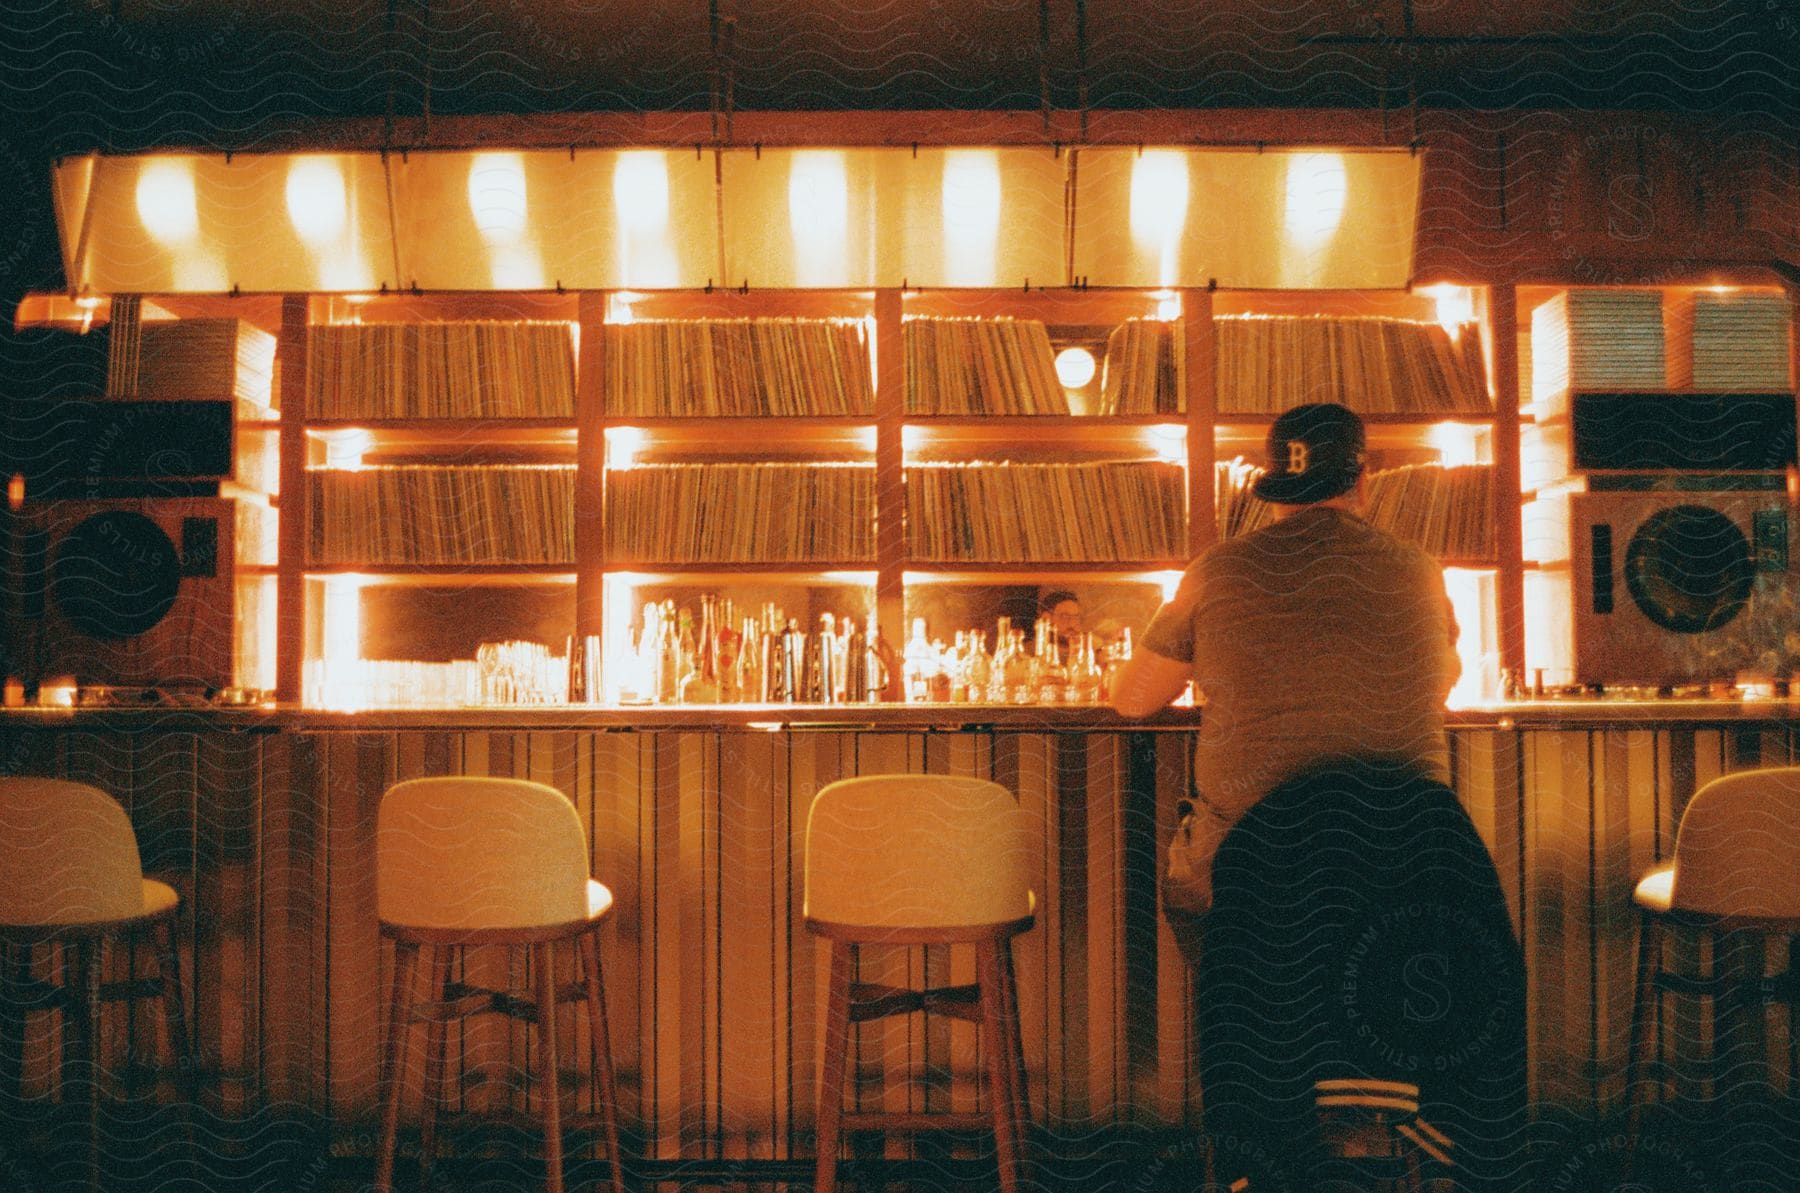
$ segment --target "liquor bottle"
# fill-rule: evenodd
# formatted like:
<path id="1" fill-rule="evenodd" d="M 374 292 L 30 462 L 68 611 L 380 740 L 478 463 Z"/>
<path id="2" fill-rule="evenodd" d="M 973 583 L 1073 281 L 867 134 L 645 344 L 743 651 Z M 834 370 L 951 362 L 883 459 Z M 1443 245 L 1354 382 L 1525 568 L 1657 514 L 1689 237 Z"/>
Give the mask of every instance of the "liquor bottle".
<path id="1" fill-rule="evenodd" d="M 841 657 L 843 661 L 840 673 L 842 701 L 857 702 L 867 699 L 869 658 L 862 628 L 853 618 L 846 615 L 843 619 L 844 630 L 840 637 L 842 645 Z"/>
<path id="2" fill-rule="evenodd" d="M 678 649 L 670 610 L 666 601 L 659 614 L 656 647 L 657 666 L 656 701 L 662 704 L 674 704 L 679 696 L 680 670 Z"/>
<path id="3" fill-rule="evenodd" d="M 787 637 L 785 633 L 778 631 L 765 631 L 764 702 L 779 703 L 787 701 L 791 698 L 790 690 L 785 686 L 789 668 L 785 656 Z"/>
<path id="4" fill-rule="evenodd" d="M 817 646 L 816 645 L 817 689 L 815 699 L 820 703 L 829 704 L 838 702 L 841 698 L 841 657 L 835 617 L 828 613 L 821 615 Z"/>
<path id="5" fill-rule="evenodd" d="M 687 704 L 715 704 L 719 702 L 720 690 L 718 671 L 717 642 L 713 620 L 714 598 L 709 594 L 702 597 L 701 631 L 694 647 L 694 658 L 692 667 L 685 678 L 682 693 L 682 703 Z"/>
<path id="6" fill-rule="evenodd" d="M 903 682 L 906 700 L 910 702 L 922 702 L 928 698 L 928 680 L 933 658 L 931 647 L 925 636 L 925 622 L 923 618 L 915 618 L 912 623 L 911 636 L 903 652 Z"/>
<path id="7" fill-rule="evenodd" d="M 864 683 L 862 698 L 869 703 L 879 703 L 886 699 L 891 682 L 892 652 L 881 636 L 876 613 L 872 609 L 868 614 L 863 644 L 864 654 Z"/>
<path id="8" fill-rule="evenodd" d="M 992 660 L 986 651 L 985 632 L 975 631 L 966 665 L 966 677 L 967 698 L 972 702 L 988 701 L 992 672 Z"/>
<path id="9" fill-rule="evenodd" d="M 804 690 L 806 654 L 806 635 L 799 628 L 798 619 L 789 618 L 783 637 L 783 681 L 784 699 L 790 703 L 805 699 Z"/>
<path id="10" fill-rule="evenodd" d="M 763 646 L 762 637 L 753 618 L 745 617 L 742 622 L 735 665 L 735 685 L 738 699 L 742 701 L 758 701 L 764 699 L 761 664 Z"/>
<path id="11" fill-rule="evenodd" d="M 941 639 L 931 640 L 931 656 L 926 669 L 926 685 L 928 699 L 934 702 L 945 703 L 950 702 L 952 681 L 946 657 L 947 652 Z"/>
<path id="12" fill-rule="evenodd" d="M 954 702 L 967 702 L 969 698 L 967 684 L 967 677 L 969 658 L 969 633 L 959 629 L 955 634 L 952 644 L 943 655 L 943 667 L 949 678 L 949 699 Z"/>
<path id="13" fill-rule="evenodd" d="M 990 703 L 1006 703 L 1009 697 L 1006 685 L 1006 673 L 1011 661 L 1013 645 L 1009 618 L 1002 617 L 997 620 L 995 650 L 991 663 L 987 698 Z"/>
<path id="14" fill-rule="evenodd" d="M 1083 704 L 1094 704 L 1100 700 L 1101 674 L 1096 662 L 1093 633 L 1084 633 L 1076 640 L 1074 656 L 1069 668 L 1068 689 L 1068 700 Z"/>
<path id="15" fill-rule="evenodd" d="M 1015 628 L 1010 631 L 1007 661 L 1003 670 L 1004 685 L 1007 702 L 1022 704 L 1031 703 L 1035 697 L 1033 686 L 1035 660 L 1026 651 L 1024 645 L 1024 630 Z"/>
<path id="16" fill-rule="evenodd" d="M 1045 632 L 1037 655 L 1038 663 L 1037 688 L 1039 701 L 1049 703 L 1062 703 L 1069 700 L 1069 674 L 1063 661 L 1059 638 L 1047 618 L 1044 625 Z"/>

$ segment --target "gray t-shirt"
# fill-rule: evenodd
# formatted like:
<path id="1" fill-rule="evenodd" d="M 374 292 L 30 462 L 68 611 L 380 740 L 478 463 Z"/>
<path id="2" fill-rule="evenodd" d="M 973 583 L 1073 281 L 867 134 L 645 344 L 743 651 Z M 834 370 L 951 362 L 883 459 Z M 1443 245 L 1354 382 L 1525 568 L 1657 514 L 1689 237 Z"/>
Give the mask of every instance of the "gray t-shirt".
<path id="1" fill-rule="evenodd" d="M 1232 822 L 1284 780 L 1322 763 L 1350 757 L 1410 762 L 1438 781 L 1449 782 L 1443 702 L 1461 669 L 1454 647 L 1456 629 L 1439 566 L 1427 553 L 1338 508 L 1308 506 L 1257 532 L 1214 545 L 1189 566 L 1174 598 L 1160 609 L 1143 635 L 1141 646 L 1168 659 L 1189 662 L 1205 707 L 1194 758 L 1196 785 L 1209 806 Z"/>

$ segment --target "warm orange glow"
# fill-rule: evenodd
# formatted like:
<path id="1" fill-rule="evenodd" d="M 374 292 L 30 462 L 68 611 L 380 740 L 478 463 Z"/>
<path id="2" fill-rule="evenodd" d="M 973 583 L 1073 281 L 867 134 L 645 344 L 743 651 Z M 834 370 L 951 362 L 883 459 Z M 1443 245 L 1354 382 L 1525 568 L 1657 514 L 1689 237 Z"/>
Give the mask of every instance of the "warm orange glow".
<path id="1" fill-rule="evenodd" d="M 1180 150 L 1147 150 L 1138 156 L 1132 172 L 1130 192 L 1130 225 L 1133 238 L 1141 249 L 1157 259 L 1159 284 L 1168 285 L 1178 280 L 1179 248 L 1188 213 L 1189 175 L 1187 154 Z"/>
<path id="2" fill-rule="evenodd" d="M 1303 249 L 1320 248 L 1331 239 L 1338 229 L 1347 205 L 1347 176 L 1343 157 L 1335 153 L 1308 152 L 1291 155 L 1287 161 L 1284 225 L 1288 239 Z"/>
<path id="3" fill-rule="evenodd" d="M 1154 318 L 1161 322 L 1177 322 L 1183 317 L 1183 308 L 1181 298 L 1171 290 L 1156 291 L 1152 296 L 1156 301 L 1157 305 Z"/>
<path id="4" fill-rule="evenodd" d="M 1482 450 L 1490 446 L 1488 428 L 1475 424 L 1448 421 L 1435 424 L 1429 428 L 1428 434 L 1432 446 L 1439 454 L 1441 464 L 1445 467 L 1459 467 L 1476 465 L 1489 462 L 1486 457 L 1492 453 Z"/>
<path id="5" fill-rule="evenodd" d="M 186 244 L 198 236 L 198 221 L 193 164 L 188 158 L 152 158 L 144 159 L 139 172 L 135 193 L 136 209 L 142 225 L 152 238 L 166 245 Z"/>
<path id="6" fill-rule="evenodd" d="M 319 246 L 333 243 L 341 237 L 347 222 L 346 186 L 342 165 L 335 158 L 323 156 L 299 156 L 289 162 L 286 184 L 286 202 L 289 219 L 298 237 L 308 245 Z"/>
<path id="7" fill-rule="evenodd" d="M 76 703 L 78 688 L 77 682 L 73 677 L 58 676 L 40 683 L 38 694 L 38 704 L 43 707 L 62 708 L 73 708 Z"/>
<path id="8" fill-rule="evenodd" d="M 958 149 L 945 151 L 942 180 L 943 270 L 947 284 L 954 286 L 990 286 L 997 283 L 998 238 L 1003 200 L 998 158 L 994 150 Z"/>
<path id="9" fill-rule="evenodd" d="M 363 457 L 374 444 L 374 434 L 366 428 L 342 428 L 319 433 L 326 449 L 326 468 L 344 470 L 360 470 L 363 466 Z"/>
<path id="10" fill-rule="evenodd" d="M 1185 465 L 1188 459 L 1187 428 L 1180 424 L 1159 424 L 1146 429 L 1145 442 L 1160 460 Z"/>
<path id="11" fill-rule="evenodd" d="M 9 479 L 7 489 L 7 501 L 9 509 L 16 511 L 22 507 L 26 496 L 26 477 L 22 474 L 13 474 Z"/>
<path id="12" fill-rule="evenodd" d="M 1161 594 L 1161 598 L 1165 603 L 1174 599 L 1184 573 L 1180 571 L 1166 570 L 1150 574 L 1150 578 L 1158 584 Z"/>
<path id="13" fill-rule="evenodd" d="M 631 426 L 613 426 L 605 429 L 606 466 L 609 470 L 624 471 L 635 467 L 648 439 L 647 433 L 644 428 Z"/>
<path id="14" fill-rule="evenodd" d="M 831 150 L 795 151 L 790 163 L 788 192 L 789 222 L 795 250 L 796 281 L 802 286 L 827 286 L 838 284 L 847 274 L 849 198 L 844 153 Z"/>
<path id="15" fill-rule="evenodd" d="M 1499 694 L 1499 660 L 1497 652 L 1484 649 L 1484 644 L 1496 640 L 1495 577 L 1492 571 L 1455 568 L 1445 568 L 1444 574 L 1445 585 L 1458 626 L 1457 654 L 1461 662 L 1461 675 L 1449 694 L 1447 703 L 1452 707 L 1463 707 L 1486 700 L 1496 699 Z"/>
<path id="16" fill-rule="evenodd" d="M 467 190 L 470 209 L 483 240 L 491 245 L 517 243 L 526 233 L 528 218 L 527 191 L 523 156 L 518 153 L 482 153 L 474 156 L 469 165 Z"/>
<path id="17" fill-rule="evenodd" d="M 1419 292 L 1435 300 L 1437 322 L 1454 338 L 1459 336 L 1463 327 L 1475 320 L 1473 291 L 1469 288 L 1452 284 L 1440 284 L 1420 288 Z"/>
<path id="18" fill-rule="evenodd" d="M 617 233 L 617 271 L 620 279 L 633 286 L 661 287 L 679 284 L 679 269 L 674 247 L 670 240 L 670 182 L 668 162 L 663 151 L 635 150 L 619 153 L 613 168 L 612 184 Z"/>
<path id="19" fill-rule="evenodd" d="M 1059 381 L 1066 389 L 1081 389 L 1091 383 L 1097 373 L 1097 363 L 1092 353 L 1084 347 L 1071 347 L 1064 349 L 1055 356 L 1054 365 Z"/>

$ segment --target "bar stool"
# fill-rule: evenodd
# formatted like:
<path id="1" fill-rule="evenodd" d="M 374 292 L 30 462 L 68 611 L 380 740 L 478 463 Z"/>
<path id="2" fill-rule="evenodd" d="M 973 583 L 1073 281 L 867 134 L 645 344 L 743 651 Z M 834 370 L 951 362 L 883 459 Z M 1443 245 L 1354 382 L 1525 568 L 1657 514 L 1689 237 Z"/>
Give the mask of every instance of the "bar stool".
<path id="1" fill-rule="evenodd" d="M 382 934 L 394 942 L 395 962 L 383 1074 L 384 1106 L 374 1188 L 391 1191 L 402 1081 L 413 1023 L 429 1024 L 420 1143 L 421 1171 L 428 1175 L 435 1156 L 436 1119 L 445 1095 L 447 1023 L 480 1013 L 499 1013 L 538 1026 L 540 1099 L 549 1192 L 561 1193 L 563 1186 L 556 1008 L 559 1002 L 585 1000 L 604 1106 L 601 1117 L 614 1193 L 624 1191 L 617 1123 L 617 1100 L 596 934 L 613 904 L 611 892 L 589 875 L 586 836 L 571 801 L 553 787 L 520 780 L 446 776 L 400 782 L 386 792 L 379 808 L 377 840 L 378 912 Z M 449 980 L 457 950 L 481 944 L 528 948 L 535 968 L 535 996 L 474 986 Z M 579 952 L 582 980 L 559 989 L 555 983 L 554 946 L 572 941 Z M 415 1001 L 413 989 L 421 948 L 430 949 L 428 1001 Z"/>
<path id="2" fill-rule="evenodd" d="M 60 1010 L 70 1039 L 66 1052 L 85 1081 L 84 1103 L 88 1186 L 99 1188 L 100 1011 L 102 1002 L 159 998 L 176 1086 L 189 1113 L 195 1104 L 194 1068 L 189 1057 L 175 933 L 180 898 L 172 886 L 144 877 L 135 835 L 123 808 L 107 794 L 87 784 L 46 778 L 0 778 L 0 943 L 6 954 L 4 995 L 8 1014 L 22 1021 L 29 1010 Z M 102 981 L 108 943 L 142 929 L 154 932 L 158 973 L 154 978 L 115 982 Z M 47 944 L 61 945 L 70 959 L 71 982 L 59 986 L 31 978 L 34 949 Z M 22 1054 L 5 1056 L 7 1086 L 16 1091 Z M 24 1041 L 7 1040 L 9 1055 Z"/>
<path id="3" fill-rule="evenodd" d="M 859 1130 L 987 1129 L 995 1133 L 1000 1189 L 1016 1191 L 1027 1095 L 1011 953 L 1011 939 L 1034 923 L 1035 897 L 1028 883 L 1028 847 L 1023 817 L 1010 791 L 992 782 L 966 777 L 906 775 L 861 777 L 833 782 L 818 793 L 809 812 L 806 844 L 804 917 L 808 930 L 831 941 L 831 971 L 818 1101 L 816 1193 L 833 1193 L 842 1133 Z M 985 1032 L 992 1119 L 978 1114 L 844 1112 L 842 1095 L 852 1023 L 925 1010 L 974 1022 Z M 979 978 L 974 985 L 915 990 L 853 980 L 860 945 L 974 944 Z"/>
<path id="4" fill-rule="evenodd" d="M 1766 1002 L 1785 1002 L 1789 1005 L 1790 1087 L 1800 1069 L 1800 766 L 1736 772 L 1708 782 L 1691 800 L 1679 824 L 1672 864 L 1645 874 L 1632 894 L 1641 919 L 1626 1086 L 1631 1131 L 1635 1134 L 1643 1104 L 1636 1096 L 1649 1045 L 1649 1005 L 1653 1000 L 1660 1021 L 1662 993 L 1717 999 L 1731 992 L 1732 974 L 1720 972 L 1717 960 L 1718 946 L 1730 932 L 1785 936 L 1790 940 L 1787 971 L 1770 979 L 1757 972 L 1753 1000 L 1759 1010 Z M 1711 972 L 1696 974 L 1667 972 L 1661 958 L 1663 929 L 1686 928 L 1710 934 L 1714 945 Z"/>

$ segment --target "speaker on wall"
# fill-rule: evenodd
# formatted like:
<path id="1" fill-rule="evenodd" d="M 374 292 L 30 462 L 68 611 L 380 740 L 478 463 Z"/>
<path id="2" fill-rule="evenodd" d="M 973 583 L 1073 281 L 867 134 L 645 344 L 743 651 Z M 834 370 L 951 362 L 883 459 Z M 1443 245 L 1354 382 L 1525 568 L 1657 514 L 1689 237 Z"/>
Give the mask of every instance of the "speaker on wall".
<path id="1" fill-rule="evenodd" d="M 234 502 L 214 499 L 58 501 L 26 507 L 18 540 L 18 615 L 7 620 L 8 655 L 17 667 L 40 678 L 70 674 L 83 684 L 219 689 L 233 684 L 234 610 Z"/>

